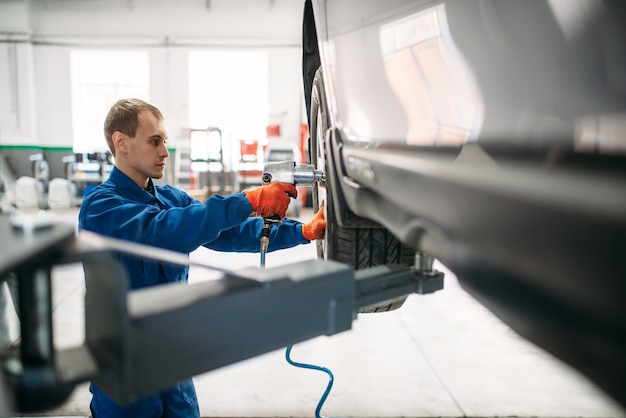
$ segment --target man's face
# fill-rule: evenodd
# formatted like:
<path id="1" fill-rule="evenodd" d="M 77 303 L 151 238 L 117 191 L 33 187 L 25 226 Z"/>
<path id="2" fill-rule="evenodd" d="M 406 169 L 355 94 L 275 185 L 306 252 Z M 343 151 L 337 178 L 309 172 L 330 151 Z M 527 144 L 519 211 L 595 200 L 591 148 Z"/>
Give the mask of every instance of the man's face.
<path id="1" fill-rule="evenodd" d="M 153 178 L 159 179 L 163 177 L 167 159 L 169 155 L 166 145 L 167 138 L 167 134 L 161 122 L 150 111 L 142 111 L 138 118 L 139 124 L 134 138 L 128 138 L 127 141 L 128 146 L 126 156 L 129 166 L 133 172 L 131 176 L 135 181 Z"/>

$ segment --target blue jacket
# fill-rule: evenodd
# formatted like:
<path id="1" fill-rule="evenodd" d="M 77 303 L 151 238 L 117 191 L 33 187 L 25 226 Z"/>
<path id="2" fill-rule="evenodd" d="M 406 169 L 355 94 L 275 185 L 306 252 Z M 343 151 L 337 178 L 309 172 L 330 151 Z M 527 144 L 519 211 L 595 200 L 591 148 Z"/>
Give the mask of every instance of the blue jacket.
<path id="1" fill-rule="evenodd" d="M 104 235 L 188 254 L 201 246 L 218 251 L 243 252 L 258 252 L 263 221 L 259 218 L 249 218 L 253 208 L 243 193 L 225 196 L 213 195 L 204 203 L 193 199 L 181 190 L 168 186 L 153 186 L 154 195 L 144 190 L 122 172 L 114 167 L 108 180 L 95 188 L 84 198 L 79 215 L 79 229 L 92 231 Z M 162 264 L 151 260 L 120 256 L 129 274 L 131 288 L 136 289 L 163 283 L 186 282 L 188 278 L 188 267 Z M 302 236 L 302 223 L 285 218 L 281 225 L 272 228 L 268 252 L 310 242 Z"/>
<path id="2" fill-rule="evenodd" d="M 154 195 L 145 191 L 126 175 L 114 167 L 107 181 L 93 189 L 84 199 L 79 212 L 79 229 L 92 231 L 104 235 L 188 254 L 201 246 L 218 251 L 247 252 L 259 252 L 262 219 L 248 217 L 253 209 L 243 192 L 227 196 L 213 195 L 204 203 L 193 199 L 181 190 L 167 186 L 154 186 L 150 180 Z M 143 397 L 127 406 L 119 406 L 93 385 L 89 387 L 93 395 L 90 407 L 94 418 L 117 417 L 149 418 L 199 417 L 199 408 L 193 384 L 191 378 L 161 392 Z M 187 282 L 189 270 L 187 266 L 165 265 L 152 260 L 119 255 L 119 259 L 126 268 L 132 290 L 164 283 Z M 302 223 L 284 218 L 281 225 L 272 228 L 268 252 L 310 242 L 302 236 Z"/>

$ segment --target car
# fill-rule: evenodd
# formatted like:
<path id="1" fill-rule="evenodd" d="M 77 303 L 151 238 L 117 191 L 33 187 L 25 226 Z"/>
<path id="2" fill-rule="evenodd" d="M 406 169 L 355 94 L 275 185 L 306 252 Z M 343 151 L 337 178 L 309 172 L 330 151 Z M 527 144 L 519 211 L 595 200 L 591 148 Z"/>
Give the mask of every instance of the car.
<path id="1" fill-rule="evenodd" d="M 361 268 L 379 264 L 411 264 L 417 253 L 440 261 L 456 275 L 462 287 L 522 336 L 579 370 L 625 407 L 626 401 L 623 378 L 626 374 L 626 303 L 626 136 L 626 6 L 622 1 L 494 0 L 306 0 L 304 5 L 302 38 L 304 95 L 310 132 L 309 145 L 310 163 L 325 172 L 326 180 L 313 188 L 314 208 L 325 207 L 328 226 L 324 242 L 317 247 L 320 256 Z M 384 310 L 398 308 L 401 300 L 391 302 Z"/>

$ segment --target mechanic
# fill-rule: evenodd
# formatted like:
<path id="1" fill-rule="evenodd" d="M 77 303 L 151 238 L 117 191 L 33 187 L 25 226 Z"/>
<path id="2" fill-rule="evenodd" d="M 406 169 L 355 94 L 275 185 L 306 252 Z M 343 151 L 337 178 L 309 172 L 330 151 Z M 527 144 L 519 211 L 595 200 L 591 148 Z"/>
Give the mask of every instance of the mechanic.
<path id="1" fill-rule="evenodd" d="M 138 99 L 122 99 L 113 105 L 104 122 L 104 132 L 108 147 L 115 158 L 115 165 L 107 181 L 93 189 L 84 199 L 79 212 L 79 229 L 188 254 L 201 246 L 217 251 L 258 252 L 262 226 L 262 217 L 278 216 L 284 219 L 291 197 L 298 196 L 295 187 L 289 184 L 273 183 L 251 190 L 226 196 L 213 195 L 204 203 L 193 199 L 186 193 L 170 186 L 157 186 L 152 181 L 163 177 L 169 152 L 166 147 L 167 137 L 162 114 L 155 106 Z M 90 407 L 93 417 L 131 417 L 135 418 L 162 417 L 200 417 L 199 407 L 192 379 L 188 379 L 171 388 L 141 398 L 126 406 L 120 406 L 94 385 L 89 385 L 92 396 Z M 189 269 L 185 266 L 162 264 L 155 261 L 119 255 L 119 259 L 128 271 L 131 290 L 166 283 L 187 282 Z M 326 223 L 322 210 L 307 225 L 288 218 L 272 228 L 268 251 L 283 249 L 323 238 Z M 254 214 L 260 217 L 249 217 Z"/>

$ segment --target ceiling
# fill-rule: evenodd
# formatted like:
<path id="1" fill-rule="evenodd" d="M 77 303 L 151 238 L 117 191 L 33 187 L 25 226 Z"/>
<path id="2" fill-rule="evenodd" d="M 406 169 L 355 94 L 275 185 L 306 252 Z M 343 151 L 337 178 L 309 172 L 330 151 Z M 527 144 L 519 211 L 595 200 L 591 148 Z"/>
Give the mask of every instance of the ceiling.
<path id="1" fill-rule="evenodd" d="M 304 0 L 0 0 L 0 35 L 22 34 L 35 43 L 79 44 L 131 42 L 141 45 L 258 45 L 295 46 L 300 44 L 301 20 Z"/>

